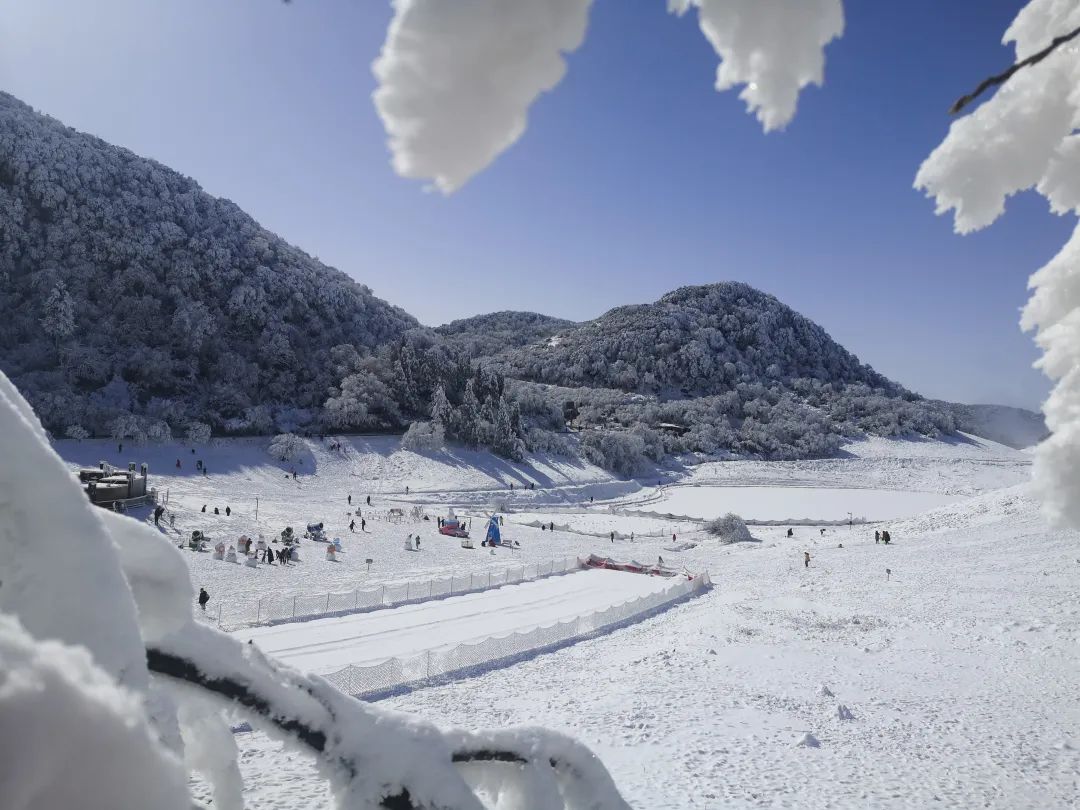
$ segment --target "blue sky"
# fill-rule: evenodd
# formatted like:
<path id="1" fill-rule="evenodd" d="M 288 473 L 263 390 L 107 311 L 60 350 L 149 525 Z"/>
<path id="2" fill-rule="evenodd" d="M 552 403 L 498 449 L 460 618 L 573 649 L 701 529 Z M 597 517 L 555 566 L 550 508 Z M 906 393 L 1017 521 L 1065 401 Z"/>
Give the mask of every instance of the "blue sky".
<path id="1" fill-rule="evenodd" d="M 985 232 L 960 238 L 911 185 L 917 166 L 946 133 L 950 102 L 1011 60 L 999 39 L 1022 3 L 971 0 L 847 1 L 845 37 L 826 49 L 826 87 L 804 92 L 797 117 L 785 132 L 764 135 L 734 94 L 713 91 L 716 58 L 691 17 L 669 17 L 663 0 L 595 0 L 587 43 L 571 57 L 564 83 L 533 105 L 527 134 L 490 168 L 449 199 L 394 176 L 382 128 L 369 99 L 375 84 L 369 68 L 382 43 L 391 8 L 378 0 L 111 0 L 0 0 L 0 87 L 67 123 L 160 161 L 197 179 L 208 192 L 230 198 L 268 227 L 432 325 L 481 312 L 521 308 L 574 319 L 592 318 L 616 305 L 651 301 L 677 286 L 736 279 L 766 290 L 825 327 L 840 342 L 883 373 L 928 396 L 1037 407 L 1050 385 L 1031 365 L 1038 351 L 1017 326 L 1028 277 L 1063 245 L 1072 223 L 1051 215 L 1033 194 L 1015 198 L 1005 217 Z"/>

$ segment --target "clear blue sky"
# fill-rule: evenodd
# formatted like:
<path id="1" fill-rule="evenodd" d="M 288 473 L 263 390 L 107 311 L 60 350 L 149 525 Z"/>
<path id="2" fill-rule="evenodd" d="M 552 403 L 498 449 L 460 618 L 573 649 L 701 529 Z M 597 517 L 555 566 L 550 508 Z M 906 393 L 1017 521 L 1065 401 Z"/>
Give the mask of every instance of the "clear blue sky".
<path id="1" fill-rule="evenodd" d="M 1014 199 L 1005 218 L 983 233 L 960 238 L 911 185 L 916 168 L 946 132 L 950 101 L 1010 61 L 1000 36 L 1022 3 L 846 0 L 846 35 L 827 49 L 826 87 L 806 92 L 788 131 L 765 136 L 735 95 L 712 90 L 716 59 L 691 17 L 669 17 L 664 0 L 596 0 L 585 47 L 571 56 L 567 79 L 533 107 L 524 139 L 456 195 L 446 199 L 394 176 L 370 96 L 375 84 L 369 66 L 381 46 L 391 7 L 376 0 L 156 0 L 0 0 L 0 87 L 65 122 L 190 174 L 213 194 L 228 197 L 283 237 L 353 276 L 430 325 L 481 312 L 515 308 L 586 320 L 620 304 L 652 301 L 672 288 L 735 278 L 764 289 L 813 319 L 867 363 L 926 396 L 1036 407 L 1050 386 L 1031 366 L 1037 350 L 1016 325 L 1028 275 L 1056 252 L 1071 227 L 1031 194 Z"/>

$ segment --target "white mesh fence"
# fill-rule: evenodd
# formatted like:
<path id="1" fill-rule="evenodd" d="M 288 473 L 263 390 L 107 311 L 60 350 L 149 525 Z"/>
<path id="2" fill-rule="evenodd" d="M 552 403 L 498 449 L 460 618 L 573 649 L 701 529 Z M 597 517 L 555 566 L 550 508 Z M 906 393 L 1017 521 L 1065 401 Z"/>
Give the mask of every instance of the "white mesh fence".
<path id="1" fill-rule="evenodd" d="M 502 570 L 459 574 L 417 581 L 390 583 L 345 591 L 316 594 L 270 595 L 251 602 L 231 603 L 219 602 L 217 620 L 219 626 L 227 630 L 248 626 L 330 615 L 338 615 L 467 593 L 475 592 L 578 570 L 581 564 L 575 556 L 550 561 L 515 565 Z"/>
<path id="2" fill-rule="evenodd" d="M 350 666 L 323 677 L 348 694 L 362 698 L 373 698 L 405 686 L 511 662 L 517 658 L 578 639 L 628 621 L 705 589 L 710 585 L 708 574 L 703 574 L 689 580 L 681 576 L 660 592 L 640 597 L 563 622 L 501 637 L 492 637 L 476 643 L 466 643 L 447 649 L 430 651 L 404 659 L 395 658 L 374 665 Z"/>

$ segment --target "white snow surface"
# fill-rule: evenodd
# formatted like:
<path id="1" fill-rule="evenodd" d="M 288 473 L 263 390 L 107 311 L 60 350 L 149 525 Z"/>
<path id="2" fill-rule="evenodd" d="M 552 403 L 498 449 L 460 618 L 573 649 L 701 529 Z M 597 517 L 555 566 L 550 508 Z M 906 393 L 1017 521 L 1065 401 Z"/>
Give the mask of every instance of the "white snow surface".
<path id="1" fill-rule="evenodd" d="M 1073 698 L 1075 673 L 1080 670 L 1080 558 L 1077 533 L 1049 528 L 1031 492 L 1031 455 L 975 438 L 939 442 L 874 440 L 849 444 L 840 458 L 797 462 L 708 462 L 625 487 L 594 468 L 545 459 L 515 465 L 453 449 L 445 456 L 400 452 L 390 439 L 345 438 L 345 453 L 332 453 L 327 442 L 307 440 L 307 459 L 296 482 L 268 459 L 259 440 L 224 441 L 196 451 L 211 464 L 208 478 L 189 474 L 190 447 L 138 447 L 119 458 L 114 445 L 60 442 L 65 458 L 150 459 L 153 484 L 169 491 L 179 534 L 198 527 L 222 539 L 325 518 L 330 536 L 340 535 L 347 550 L 340 563 L 326 563 L 319 544 L 304 543 L 300 564 L 250 569 L 183 552 L 196 583 L 207 583 L 215 602 L 489 570 L 591 553 L 710 571 L 714 590 L 627 627 L 482 674 L 409 692 L 380 703 L 451 728 L 477 729 L 526 723 L 551 726 L 593 747 L 632 806 L 657 808 L 773 807 L 902 808 L 946 807 L 1051 808 L 1071 806 L 1080 759 L 1080 712 Z M 699 521 L 672 521 L 631 513 L 628 503 L 692 484 L 729 487 L 742 483 L 791 491 L 844 488 L 946 494 L 952 502 L 920 514 L 871 526 L 792 527 L 753 527 L 756 542 L 726 546 L 707 535 Z M 237 736 L 247 806 L 289 808 L 326 805 L 331 793 L 311 758 L 258 732 Z M 483 523 L 491 499 L 506 501 L 504 535 L 521 543 L 520 550 L 462 549 L 457 541 L 437 535 L 431 521 L 372 522 L 363 538 L 347 532 L 346 496 L 352 492 L 354 508 L 371 492 L 376 513 L 421 506 L 434 517 L 453 505 Z M 338 643 L 310 633 L 341 635 L 352 622 L 398 622 L 404 614 L 391 610 L 239 632 L 294 635 L 301 645 Z M 412 605 L 409 611 L 436 621 L 416 639 L 384 640 L 420 650 L 454 621 L 454 599 Z M 460 599 L 460 605 L 524 593 L 515 586 Z M 501 617 L 498 609 L 462 625 L 486 634 Z M 201 513 L 202 502 L 234 509 L 230 518 Z M 423 535 L 421 553 L 403 551 L 407 533 Z M 874 528 L 890 529 L 893 545 L 874 544 Z M 581 573 L 541 581 L 569 588 Z M 575 530 L 542 531 L 528 523 L 552 522 Z M 208 800 L 212 789 L 196 779 L 195 795 Z M 253 516 L 254 494 L 260 495 L 259 521 Z"/>
<path id="2" fill-rule="evenodd" d="M 340 618 L 332 618 L 237 631 L 236 637 L 253 640 L 262 651 L 302 671 L 324 674 L 352 665 L 370 665 L 392 658 L 404 658 L 427 652 L 549 625 L 664 590 L 673 580 L 606 570 L 589 570 L 435 601 Z"/>

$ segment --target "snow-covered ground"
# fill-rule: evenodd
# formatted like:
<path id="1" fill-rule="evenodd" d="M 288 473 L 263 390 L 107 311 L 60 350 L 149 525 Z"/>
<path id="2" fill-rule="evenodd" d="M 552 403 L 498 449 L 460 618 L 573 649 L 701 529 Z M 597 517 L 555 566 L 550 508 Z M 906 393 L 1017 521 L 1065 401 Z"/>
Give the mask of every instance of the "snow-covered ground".
<path id="1" fill-rule="evenodd" d="M 176 511 L 178 533 L 197 528 L 224 539 L 322 520 L 347 546 L 343 561 L 328 563 L 311 543 L 299 565 L 250 569 L 186 553 L 196 584 L 206 584 L 216 602 L 493 569 L 590 552 L 709 570 L 715 588 L 633 625 L 495 670 L 386 699 L 382 704 L 450 726 L 489 728 L 539 724 L 567 732 L 596 749 L 632 806 L 644 808 L 792 807 L 923 807 L 1062 808 L 1073 807 L 1080 788 L 1080 707 L 1074 696 L 1080 665 L 1080 537 L 1048 528 L 1027 488 L 1031 456 L 975 438 L 951 443 L 869 441 L 848 446 L 844 458 L 815 461 L 706 463 L 653 481 L 617 482 L 596 468 L 546 459 L 518 465 L 455 451 L 452 461 L 396 451 L 391 440 L 359 439 L 338 454 L 316 441 L 295 482 L 259 451 L 259 441 L 220 444 L 196 454 L 211 464 L 209 477 L 154 475 Z M 800 526 L 750 527 L 757 542 L 721 547 L 695 524 L 634 513 L 687 485 L 764 487 L 812 494 L 823 488 L 947 495 L 947 505 L 873 526 Z M 408 615 L 471 631 L 476 619 L 457 620 L 453 599 L 386 611 L 376 620 L 390 635 L 371 638 L 371 614 L 246 631 L 288 647 L 332 644 L 342 636 L 359 636 L 347 655 L 379 656 L 384 641 L 414 648 Z M 311 762 L 258 734 L 239 735 L 248 806 L 262 808 L 318 807 L 328 795 Z M 395 524 L 377 518 L 389 508 L 420 506 L 434 516 L 453 503 L 480 522 L 493 501 L 509 507 L 503 533 L 521 543 L 520 550 L 463 549 L 422 520 Z M 574 574 L 461 599 L 461 605 L 561 587 L 558 611 L 580 609 L 587 597 L 572 586 L 592 574 Z M 354 510 L 373 494 L 372 519 L 363 535 L 348 532 L 346 495 L 352 493 Z M 180 450 L 140 448 L 128 455 L 168 474 Z M 63 456 L 93 461 L 107 448 L 59 443 Z M 421 553 L 403 551 L 404 534 L 421 533 Z M 534 624 L 542 616 L 525 597 L 521 619 Z M 200 512 L 203 503 L 234 509 L 230 518 Z M 888 528 L 893 545 L 874 544 L 873 529 Z M 692 548 L 674 552 L 670 531 Z M 612 574 L 648 588 L 649 578 Z M 555 533 L 526 524 L 555 521 Z"/>

